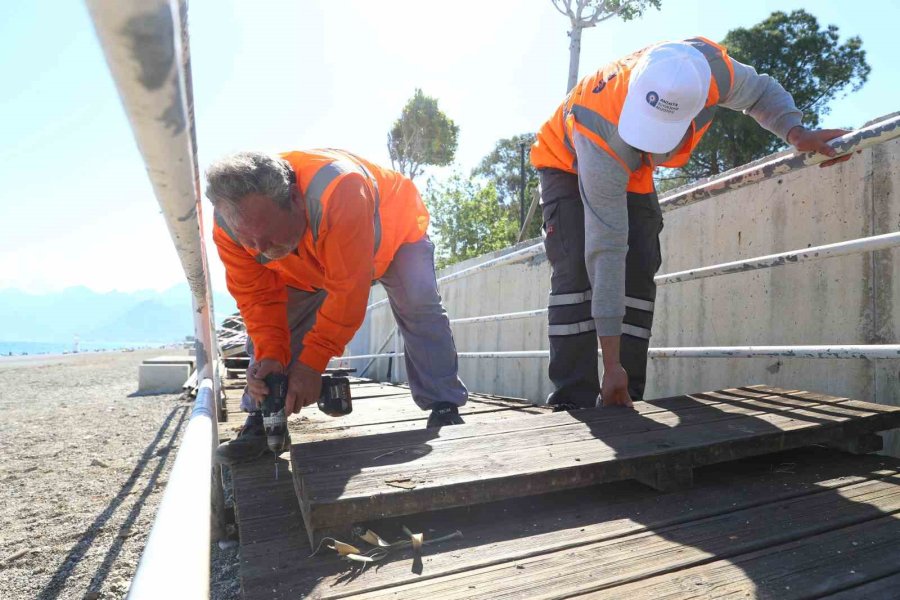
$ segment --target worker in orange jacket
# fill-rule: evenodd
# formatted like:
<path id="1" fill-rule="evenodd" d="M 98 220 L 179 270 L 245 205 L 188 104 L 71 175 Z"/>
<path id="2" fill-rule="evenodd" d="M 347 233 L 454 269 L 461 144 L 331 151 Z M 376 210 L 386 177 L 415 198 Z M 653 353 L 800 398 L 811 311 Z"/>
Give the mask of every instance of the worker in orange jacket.
<path id="1" fill-rule="evenodd" d="M 547 401 L 561 411 L 603 403 L 625 405 L 643 397 L 656 291 L 654 276 L 662 263 L 658 236 L 664 224 L 653 181 L 654 167 L 683 167 L 707 130 L 718 107 L 740 110 L 799 150 L 835 155 L 827 141 L 846 132 L 842 130 L 806 130 L 791 95 L 776 81 L 729 57 L 725 48 L 703 37 L 653 45 L 609 64 L 580 81 L 538 133 L 530 158 L 540 173 L 545 250 L 551 266 L 551 293 L 548 306 L 550 349 L 549 376 L 555 388 Z M 598 337 L 604 366 L 602 384 L 598 376 L 597 353 Z"/>
<path id="2" fill-rule="evenodd" d="M 214 240 L 226 269 L 227 287 L 236 300 L 247 329 L 251 360 L 241 407 L 250 414 L 237 438 L 219 448 L 217 456 L 222 462 L 236 462 L 261 455 L 268 448 L 258 404 L 267 392 L 263 377 L 274 372 L 288 374 L 287 415 L 317 401 L 321 390 L 321 375 L 330 359 L 340 355 L 364 320 L 370 287 L 376 279 L 384 286 L 405 345 L 405 361 L 413 400 L 423 409 L 431 411 L 427 427 L 462 423 L 457 409 L 467 401 L 467 390 L 458 377 L 457 355 L 448 319 L 437 290 L 432 244 L 425 233 L 430 217 L 412 181 L 398 173 L 375 165 L 349 153 L 337 150 L 293 151 L 276 156 L 260 153 L 239 153 L 219 160 L 207 170 L 207 195 L 215 207 Z"/>

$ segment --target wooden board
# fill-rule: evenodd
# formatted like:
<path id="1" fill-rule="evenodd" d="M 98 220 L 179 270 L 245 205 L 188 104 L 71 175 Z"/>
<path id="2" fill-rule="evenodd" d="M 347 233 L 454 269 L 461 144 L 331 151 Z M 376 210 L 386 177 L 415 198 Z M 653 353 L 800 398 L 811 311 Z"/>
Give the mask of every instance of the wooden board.
<path id="1" fill-rule="evenodd" d="M 346 532 L 355 522 L 504 499 L 633 478 L 660 485 L 673 480 L 668 474 L 706 465 L 813 444 L 831 442 L 900 426 L 900 408 L 837 398 L 801 391 L 789 391 L 756 386 L 639 403 L 634 411 L 619 409 L 591 409 L 574 412 L 539 415 L 511 422 L 463 425 L 436 430 L 411 430 L 337 441 L 296 444 L 292 449 L 294 482 L 311 546 L 326 532 Z"/>
<path id="2" fill-rule="evenodd" d="M 900 500 L 899 461 L 878 456 L 856 457 L 814 447 L 699 469 L 696 488 L 664 495 L 628 481 L 522 499 L 428 513 L 367 524 L 388 540 L 401 539 L 400 523 L 433 537 L 460 529 L 463 538 L 425 548 L 421 574 L 412 573 L 412 555 L 402 551 L 360 575 L 331 553 L 308 559 L 308 549 L 295 528 L 293 538 L 275 532 L 277 521 L 268 524 L 270 534 L 258 528 L 246 533 L 242 527 L 242 586 L 246 598 L 536 598 L 557 598 L 623 588 L 636 582 L 649 581 L 714 563 L 725 566 L 757 551 L 850 528 L 897 511 Z M 769 575 L 762 567 L 743 572 L 743 589 L 750 589 Z M 820 576 L 821 593 L 839 592 L 848 581 Z M 849 583 L 874 586 L 878 576 L 890 569 L 880 568 Z M 852 539 L 866 545 L 878 529 L 868 529 Z M 839 540 L 840 534 L 819 541 L 823 553 Z M 868 561 L 883 564 L 870 554 L 857 568 L 866 573 Z M 653 595 L 634 593 L 631 597 L 649 600 Z M 900 572 L 900 563 L 894 561 L 894 572 Z M 841 599 L 869 597 L 848 595 Z"/>

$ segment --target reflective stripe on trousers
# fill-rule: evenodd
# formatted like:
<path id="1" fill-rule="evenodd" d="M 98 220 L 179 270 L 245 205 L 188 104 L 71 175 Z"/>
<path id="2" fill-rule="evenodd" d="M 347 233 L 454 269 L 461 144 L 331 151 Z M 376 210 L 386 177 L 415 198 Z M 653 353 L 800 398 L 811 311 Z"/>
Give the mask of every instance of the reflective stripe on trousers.
<path id="1" fill-rule="evenodd" d="M 567 402 L 582 406 L 593 406 L 599 391 L 597 340 L 591 314 L 592 292 L 584 262 L 584 211 L 576 175 L 553 169 L 543 169 L 540 173 L 543 194 L 544 242 L 551 269 L 551 293 L 548 303 L 550 354 L 549 375 L 555 389 L 547 401 L 553 404 Z M 638 194 L 628 193 L 629 229 L 629 249 L 626 259 L 626 310 L 621 341 L 621 361 L 629 376 L 629 391 L 633 399 L 641 399 L 645 388 L 647 353 L 652 325 L 656 288 L 653 278 L 660 265 L 659 233 L 662 227 L 661 211 L 655 194 Z"/>

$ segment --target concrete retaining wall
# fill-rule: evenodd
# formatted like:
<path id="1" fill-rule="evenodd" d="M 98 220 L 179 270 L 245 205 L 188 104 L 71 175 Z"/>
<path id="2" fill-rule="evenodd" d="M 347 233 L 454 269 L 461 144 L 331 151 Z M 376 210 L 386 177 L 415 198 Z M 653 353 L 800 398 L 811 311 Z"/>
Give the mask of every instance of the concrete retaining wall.
<path id="1" fill-rule="evenodd" d="M 896 343 L 900 327 L 900 250 L 894 249 L 661 286 L 659 291 L 652 347 L 697 346 Z M 848 162 L 828 168 L 811 167 L 753 185 L 666 214 L 662 240 L 664 273 L 900 230 L 900 139 L 858 153 Z M 652 359 L 647 398 L 758 383 L 810 390 L 900 406 L 900 360 L 755 359 Z M 549 266 L 543 254 L 530 260 L 494 268 L 442 285 L 441 292 L 451 318 L 502 313 L 544 307 L 549 291 Z M 550 392 L 546 359 L 460 359 L 461 375 L 472 390 L 522 397 L 539 402 Z M 548 348 L 546 317 L 520 320 L 454 326 L 458 351 L 541 350 Z M 386 305 L 373 311 L 350 347 L 351 354 L 375 353 L 394 324 Z M 509 249 L 453 266 L 438 275 L 444 275 L 514 250 Z M 379 359 L 367 375 L 388 378 L 388 359 Z M 900 456 L 900 435 L 889 436 L 885 449 Z M 382 288 L 375 286 L 370 302 L 384 297 Z M 358 368 L 369 361 L 353 361 Z"/>

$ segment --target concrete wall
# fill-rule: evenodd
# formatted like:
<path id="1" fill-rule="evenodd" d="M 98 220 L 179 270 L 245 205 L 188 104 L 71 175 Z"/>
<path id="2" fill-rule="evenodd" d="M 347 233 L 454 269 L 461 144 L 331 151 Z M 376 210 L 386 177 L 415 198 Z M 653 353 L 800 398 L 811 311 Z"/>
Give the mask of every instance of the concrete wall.
<path id="1" fill-rule="evenodd" d="M 696 346 L 896 343 L 900 327 L 900 250 L 894 249 L 661 286 L 659 291 L 652 347 Z M 858 153 L 848 162 L 829 168 L 810 167 L 665 214 L 662 273 L 900 230 L 900 139 Z M 652 359 L 647 398 L 758 383 L 810 390 L 900 406 L 900 360 L 755 359 Z M 451 318 L 527 310 L 544 306 L 549 292 L 549 267 L 543 255 L 523 262 L 498 267 L 443 285 L 441 291 Z M 461 374 L 470 389 L 542 401 L 550 391 L 546 359 L 460 359 Z M 547 349 L 546 317 L 454 326 L 458 351 Z M 375 352 L 393 325 L 387 306 L 375 310 L 351 346 L 351 353 Z M 509 249 L 446 269 L 443 275 L 513 250 Z M 888 450 L 900 456 L 900 436 L 888 437 Z M 387 377 L 387 360 L 377 360 L 374 376 Z M 373 287 L 372 301 L 383 297 L 382 289 Z"/>

